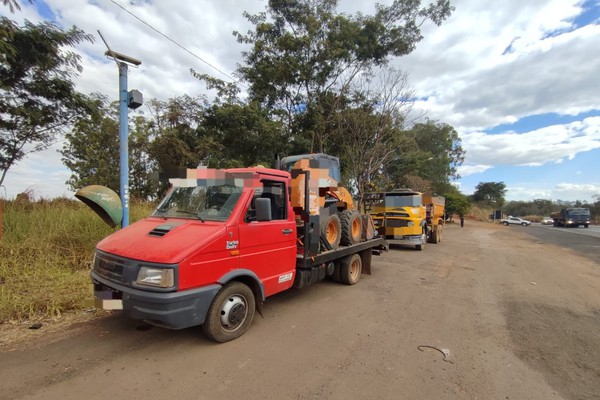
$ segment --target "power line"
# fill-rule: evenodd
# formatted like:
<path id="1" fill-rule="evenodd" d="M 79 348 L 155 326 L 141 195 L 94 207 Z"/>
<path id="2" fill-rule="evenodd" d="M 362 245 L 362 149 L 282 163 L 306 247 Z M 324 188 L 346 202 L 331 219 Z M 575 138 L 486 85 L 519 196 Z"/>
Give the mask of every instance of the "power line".
<path id="1" fill-rule="evenodd" d="M 115 0 L 109 0 L 114 4 L 126 12 L 145 25 L 174 44 L 188 53 L 199 60 L 228 78 L 237 83 L 236 79 L 235 79 L 225 72 L 214 66 L 197 55 L 176 41 L 165 34 L 161 32 L 145 21 L 140 18 L 132 12 L 116 2 Z"/>

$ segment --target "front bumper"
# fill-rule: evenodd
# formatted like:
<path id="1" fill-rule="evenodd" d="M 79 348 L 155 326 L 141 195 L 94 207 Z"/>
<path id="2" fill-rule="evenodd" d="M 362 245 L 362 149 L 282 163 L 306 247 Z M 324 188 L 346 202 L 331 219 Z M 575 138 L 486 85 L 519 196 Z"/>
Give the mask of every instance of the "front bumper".
<path id="1" fill-rule="evenodd" d="M 201 288 L 179 292 L 153 292 L 136 289 L 113 282 L 100 276 L 93 270 L 91 276 L 95 290 L 95 295 L 105 309 L 118 309 L 120 300 L 122 309 L 135 319 L 144 320 L 151 324 L 171 329 L 180 329 L 203 324 L 209 307 L 222 285 L 216 284 L 205 286 Z"/>
<path id="2" fill-rule="evenodd" d="M 398 244 L 415 245 L 421 245 L 426 243 L 426 239 L 425 235 L 386 235 L 385 239 L 390 243 Z"/>

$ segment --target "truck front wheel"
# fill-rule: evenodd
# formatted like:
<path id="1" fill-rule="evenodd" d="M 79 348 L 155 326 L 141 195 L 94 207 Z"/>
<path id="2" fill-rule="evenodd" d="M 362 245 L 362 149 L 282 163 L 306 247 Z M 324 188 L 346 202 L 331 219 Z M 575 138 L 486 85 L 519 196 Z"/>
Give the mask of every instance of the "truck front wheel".
<path id="1" fill-rule="evenodd" d="M 214 299 L 209 308 L 207 316 L 202 328 L 205 335 L 214 341 L 223 343 L 237 338 L 246 332 L 252 323 L 255 311 L 255 299 L 252 290 L 245 284 L 238 282 L 230 282 L 223 287 Z"/>
<path id="2" fill-rule="evenodd" d="M 353 254 L 342 259 L 340 265 L 340 278 L 341 282 L 348 285 L 352 285 L 356 284 L 359 280 L 362 272 L 362 260 L 359 254 Z"/>

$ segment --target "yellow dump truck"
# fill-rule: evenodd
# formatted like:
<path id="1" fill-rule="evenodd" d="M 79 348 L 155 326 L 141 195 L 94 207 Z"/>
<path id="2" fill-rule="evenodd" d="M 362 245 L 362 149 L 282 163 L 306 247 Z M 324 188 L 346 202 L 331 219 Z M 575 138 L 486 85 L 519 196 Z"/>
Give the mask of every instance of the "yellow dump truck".
<path id="1" fill-rule="evenodd" d="M 389 192 L 376 192 L 367 194 L 365 198 L 365 204 L 379 234 L 390 243 L 413 246 L 418 250 L 423 250 L 425 243 L 440 243 L 444 223 L 445 199 L 441 196 L 434 196 L 409 189 L 397 189 Z"/>
<path id="2" fill-rule="evenodd" d="M 434 196 L 429 193 L 422 194 L 422 200 L 426 209 L 426 218 L 428 230 L 428 236 L 429 242 L 435 244 L 440 242 L 442 238 L 443 229 L 445 221 L 445 198 L 442 196 Z"/>

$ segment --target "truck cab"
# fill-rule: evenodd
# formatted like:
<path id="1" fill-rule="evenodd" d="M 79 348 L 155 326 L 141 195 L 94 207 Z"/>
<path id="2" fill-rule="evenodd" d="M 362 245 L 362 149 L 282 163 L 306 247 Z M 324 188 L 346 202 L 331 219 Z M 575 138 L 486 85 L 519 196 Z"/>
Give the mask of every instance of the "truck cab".
<path id="1" fill-rule="evenodd" d="M 588 227 L 591 222 L 591 217 L 590 210 L 586 208 L 563 208 L 559 212 L 555 212 L 551 214 L 551 216 L 554 222 L 554 226 L 573 227 L 584 226 L 584 228 L 588 228 Z"/>
<path id="2" fill-rule="evenodd" d="M 284 171 L 261 168 L 223 170 L 187 170 L 187 177 L 171 179 L 172 186 L 152 215 L 108 236 L 97 245 L 91 276 L 95 286 L 96 298 L 123 309 L 134 318 L 172 329 L 179 329 L 202 324 L 208 337 L 218 341 L 230 340 L 244 333 L 251 322 L 256 307 L 260 310 L 265 298 L 291 287 L 294 282 L 297 252 L 296 239 L 296 221 L 288 198 L 290 174 Z"/>
<path id="3" fill-rule="evenodd" d="M 423 203 L 423 198 L 422 193 L 406 189 L 399 189 L 388 192 L 369 193 L 366 197 L 365 201 L 369 208 L 369 213 L 372 217 L 379 234 L 383 237 L 390 243 L 413 246 L 418 250 L 423 250 L 425 244 L 427 240 L 427 222 L 426 209 Z"/>

